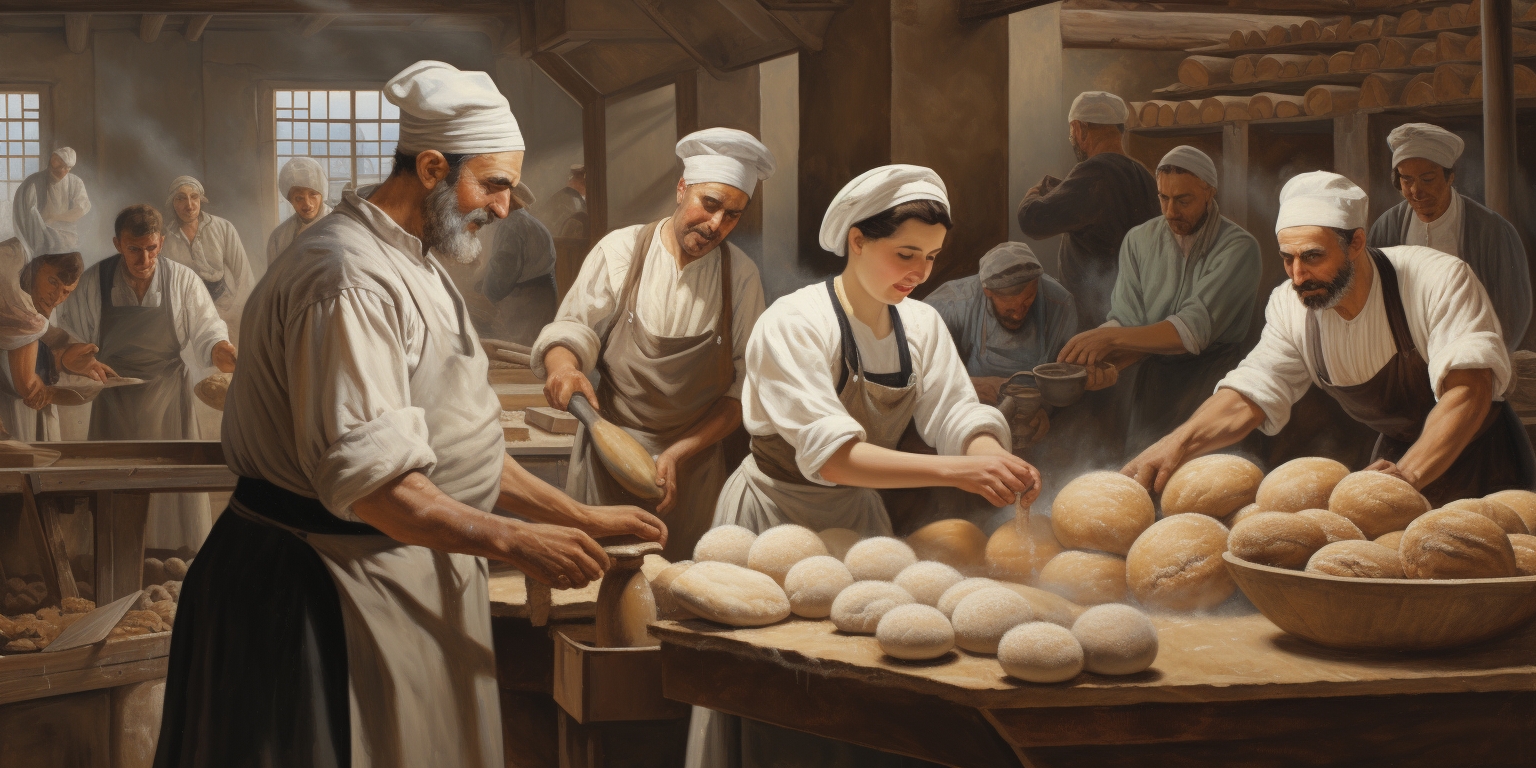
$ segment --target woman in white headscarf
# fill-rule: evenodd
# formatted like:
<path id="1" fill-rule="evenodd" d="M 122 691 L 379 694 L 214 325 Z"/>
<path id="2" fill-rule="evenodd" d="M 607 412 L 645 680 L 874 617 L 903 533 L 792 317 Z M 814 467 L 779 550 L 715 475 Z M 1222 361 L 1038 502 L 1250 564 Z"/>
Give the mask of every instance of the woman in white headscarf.
<path id="1" fill-rule="evenodd" d="M 167 203 L 170 213 L 165 219 L 164 243 L 161 255 L 193 269 L 203 281 L 221 317 L 229 327 L 233 338 L 237 337 L 236 324 L 246 296 L 254 285 L 253 272 L 241 240 L 232 223 L 203 210 L 208 201 L 202 182 L 190 176 L 179 176 L 171 182 Z"/>
<path id="2" fill-rule="evenodd" d="M 324 169 L 318 161 L 307 157 L 294 157 L 281 168 L 278 179 L 278 190 L 294 209 L 294 214 L 280 224 L 269 236 L 266 255 L 268 268 L 298 235 L 332 210 L 326 202 L 328 195 L 328 180 Z"/>
<path id="3" fill-rule="evenodd" d="M 762 315 L 747 345 L 742 407 L 753 450 L 726 482 L 716 508 L 713 525 L 737 524 L 759 532 L 778 524 L 793 523 L 814 529 L 849 528 L 865 536 L 890 535 L 893 529 L 877 489 L 949 486 L 978 494 L 996 506 L 1033 501 L 1041 485 L 1036 469 L 1003 447 L 1012 443 L 1009 427 L 999 410 L 980 404 L 963 363 L 937 310 L 921 302 L 904 300 L 928 278 L 951 225 L 946 187 L 932 169 L 894 164 L 868 171 L 847 184 L 828 207 L 820 234 L 821 247 L 848 260 L 842 275 L 780 298 Z M 888 757 L 859 747 L 753 723 L 750 728 L 771 730 L 767 738 L 796 752 L 795 765 L 876 765 Z M 688 751 L 688 766 L 735 766 L 731 718 L 696 707 Z M 937 457 L 895 450 L 907 424 L 914 421 L 921 438 L 938 449 Z M 743 737 L 742 745 L 762 740 Z"/>

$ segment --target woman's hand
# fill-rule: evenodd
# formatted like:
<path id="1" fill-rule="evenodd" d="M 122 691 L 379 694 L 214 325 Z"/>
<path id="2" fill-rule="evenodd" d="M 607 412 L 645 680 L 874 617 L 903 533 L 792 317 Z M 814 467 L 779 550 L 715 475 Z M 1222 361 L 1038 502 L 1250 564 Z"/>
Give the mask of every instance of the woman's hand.
<path id="1" fill-rule="evenodd" d="M 1006 506 L 1022 499 L 1025 504 L 1031 504 L 1040 493 L 1041 481 L 1038 471 L 1026 461 L 1006 451 L 989 435 L 974 441 L 970 455 L 938 459 L 945 462 L 943 473 L 948 485 L 982 496 L 995 506 Z"/>

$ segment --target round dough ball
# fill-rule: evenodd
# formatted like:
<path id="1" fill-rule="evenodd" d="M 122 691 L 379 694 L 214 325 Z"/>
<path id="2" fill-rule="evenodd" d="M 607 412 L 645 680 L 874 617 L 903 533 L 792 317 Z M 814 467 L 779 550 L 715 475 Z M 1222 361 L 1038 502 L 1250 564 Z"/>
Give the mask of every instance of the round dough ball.
<path id="1" fill-rule="evenodd" d="M 671 584 L 690 567 L 695 564 L 693 560 L 677 562 L 669 566 L 650 580 L 658 615 L 662 619 L 679 619 L 694 618 L 693 614 L 681 606 L 671 592 Z"/>
<path id="2" fill-rule="evenodd" d="M 859 581 L 871 580 L 886 581 L 892 580 L 905 568 L 917 562 L 917 558 L 911 547 L 899 540 L 889 537 L 874 537 L 859 542 L 849 549 L 844 561 L 854 578 Z"/>
<path id="3" fill-rule="evenodd" d="M 1529 534 L 1530 532 L 1521 518 L 1508 506 L 1499 502 L 1486 499 L 1464 499 L 1446 503 L 1441 509 L 1457 509 L 1476 513 L 1490 519 L 1508 534 Z M 166 568 L 169 572 L 169 560 Z"/>
<path id="4" fill-rule="evenodd" d="M 1075 603 L 1089 605 L 1123 601 L 1127 593 L 1127 581 L 1126 562 L 1124 558 L 1102 552 L 1075 550 L 1067 550 L 1054 558 L 1041 570 L 1038 587 L 1062 596 Z"/>
<path id="5" fill-rule="evenodd" d="M 942 562 L 928 561 L 920 561 L 902 570 L 893 581 L 896 585 L 906 590 L 919 603 L 930 606 L 936 606 L 939 600 L 945 592 L 965 578 L 960 571 Z"/>
<path id="6" fill-rule="evenodd" d="M 1400 530 L 1387 533 L 1382 535 L 1374 540 L 1375 543 L 1385 546 L 1396 551 L 1399 549 L 1404 532 Z"/>
<path id="7" fill-rule="evenodd" d="M 1180 466 L 1168 480 L 1161 497 L 1162 512 L 1167 516 L 1195 513 L 1219 519 L 1255 501 L 1258 487 L 1264 478 L 1263 472 L 1251 461 L 1229 454 L 1213 454 L 1194 459 Z"/>
<path id="8" fill-rule="evenodd" d="M 1203 514 L 1180 514 L 1165 518 L 1147 529 L 1134 543 L 1126 559 L 1127 583 L 1135 597 L 1144 605 L 1175 611 L 1195 611 L 1210 608 L 1221 603 L 1231 596 L 1236 587 L 1221 558 L 1227 547 L 1228 529 L 1217 520 Z"/>
<path id="9" fill-rule="evenodd" d="M 1327 509 L 1346 518 L 1356 525 L 1367 538 L 1375 538 L 1392 531 L 1404 529 L 1410 522 L 1430 509 L 1430 503 L 1409 483 L 1399 478 L 1375 471 L 1362 471 L 1349 474 L 1335 486 L 1326 504 Z"/>
<path id="10" fill-rule="evenodd" d="M 1223 520 L 1223 524 L 1227 526 L 1229 530 L 1244 519 L 1259 512 L 1263 511 L 1256 502 L 1245 506 L 1233 513 Z"/>
<path id="11" fill-rule="evenodd" d="M 1441 509 L 1427 513 L 1416 520 L 1405 530 L 1400 549 L 1406 576 L 1413 579 L 1458 579 L 1510 577 L 1516 575 L 1516 560 L 1508 535 L 1491 519 L 1477 513 L 1459 509 Z"/>
<path id="12" fill-rule="evenodd" d="M 875 632 L 877 641 L 884 652 L 895 658 L 907 660 L 926 660 L 936 658 L 949 652 L 955 646 L 955 633 L 948 618 L 931 605 L 908 604 L 894 607 L 888 611 L 879 619 Z"/>
<path id="13" fill-rule="evenodd" d="M 860 535 L 851 529 L 841 528 L 834 528 L 821 531 L 817 534 L 822 540 L 830 556 L 843 560 L 848 550 L 861 539 Z"/>
<path id="14" fill-rule="evenodd" d="M 1034 611 L 1036 620 L 1048 622 L 1069 628 L 1083 612 L 1085 608 L 1057 594 L 1038 588 L 1010 582 L 995 582 L 996 584 L 1014 591 L 1026 599 Z"/>
<path id="15" fill-rule="evenodd" d="M 757 537 L 755 533 L 745 527 L 734 525 L 724 525 L 710 529 L 704 533 L 696 543 L 693 553 L 693 559 L 698 562 L 711 561 L 728 563 L 747 568 L 750 549 Z"/>
<path id="16" fill-rule="evenodd" d="M 1317 523 L 1323 530 L 1329 543 L 1351 540 L 1367 540 L 1362 531 L 1349 519 L 1328 510 L 1318 509 L 1301 510 L 1296 514 Z"/>
<path id="17" fill-rule="evenodd" d="M 1235 556 L 1249 562 L 1276 567 L 1296 569 L 1303 568 L 1314 553 L 1328 543 L 1327 535 L 1316 522 L 1300 515 L 1281 512 L 1261 512 L 1247 518 L 1232 529 L 1228 541 L 1228 548 Z"/>
<path id="18" fill-rule="evenodd" d="M 875 632 L 880 618 L 888 611 L 897 606 L 915 603 L 911 595 L 901 588 L 887 581 L 858 581 L 842 590 L 832 603 L 830 617 L 837 629 L 852 633 L 869 634 Z"/>
<path id="19" fill-rule="evenodd" d="M 1536 575 L 1536 536 L 1521 534 L 1511 534 L 1509 538 L 1516 558 L 1517 576 L 1531 576 Z"/>
<path id="20" fill-rule="evenodd" d="M 935 561 L 946 564 L 966 573 L 978 574 L 985 570 L 985 552 L 989 537 L 978 527 L 966 519 L 945 519 L 926 525 L 906 537 L 906 541 L 912 548 L 919 559 Z"/>
<path id="21" fill-rule="evenodd" d="M 1294 512 L 1311 508 L 1327 508 L 1331 493 L 1337 484 L 1350 473 L 1347 467 L 1335 460 L 1317 457 L 1303 457 L 1286 462 L 1271 472 L 1260 485 L 1255 500 L 1265 511 Z"/>
<path id="22" fill-rule="evenodd" d="M 1066 548 L 1095 550 L 1120 555 L 1125 555 L 1136 538 L 1155 521 L 1155 510 L 1148 491 L 1134 480 L 1117 472 L 1101 471 L 1086 474 L 1068 483 L 1056 497 L 1051 510 L 1052 527 L 1058 541 Z"/>
<path id="23" fill-rule="evenodd" d="M 769 529 L 758 535 L 749 550 L 747 567 L 767 574 L 782 586 L 787 573 L 794 565 L 804 559 L 827 554 L 826 547 L 816 533 L 800 525 L 784 524 Z"/>
<path id="24" fill-rule="evenodd" d="M 1047 516 L 1026 513 L 1002 524 L 989 538 L 985 550 L 988 574 L 997 579 L 1025 583 L 1031 582 L 1048 561 L 1063 550 L 1052 529 L 1051 519 Z"/>
<path id="25" fill-rule="evenodd" d="M 1400 579 L 1404 577 L 1402 559 L 1397 550 L 1370 541 L 1356 540 L 1343 540 L 1328 544 L 1317 551 L 1309 560 L 1305 570 L 1308 572 L 1347 577 L 1386 579 Z"/>
<path id="26" fill-rule="evenodd" d="M 951 618 L 955 633 L 955 644 L 962 648 L 975 653 L 989 654 L 996 653 L 1002 637 L 1011 629 L 1021 624 L 1034 620 L 1034 613 L 1028 601 L 1015 592 L 1004 587 L 993 587 L 977 591 L 961 600 L 955 607 Z"/>
<path id="27" fill-rule="evenodd" d="M 935 605 L 947 617 L 952 617 L 955 606 L 962 600 L 975 592 L 986 588 L 1003 586 L 1003 584 L 988 578 L 975 577 L 964 579 L 946 590 Z"/>
<path id="28" fill-rule="evenodd" d="M 1037 683 L 1055 683 L 1069 680 L 1082 671 L 1084 663 L 1084 650 L 1070 629 L 1048 622 L 1031 622 L 1016 627 L 1008 631 L 1000 641 L 997 654 L 1004 672 L 1020 680 Z"/>
<path id="29" fill-rule="evenodd" d="M 733 626 L 762 626 L 782 620 L 790 614 L 790 604 L 782 588 L 768 575 L 729 563 L 711 561 L 696 563 L 672 581 L 671 590 L 674 597 L 683 608 L 702 618 Z"/>
<path id="30" fill-rule="evenodd" d="M 1152 665 L 1158 653 L 1158 641 L 1156 629 L 1146 615 L 1130 606 L 1121 604 L 1109 604 L 1090 608 L 1073 624 L 1072 633 L 1084 650 L 1084 669 L 1092 673 L 1108 675 L 1127 675 L 1144 671 Z"/>
<path id="31" fill-rule="evenodd" d="M 807 558 L 795 564 L 786 575 L 784 585 L 793 613 L 806 618 L 825 618 L 830 615 L 833 602 L 842 591 L 853 584 L 854 580 L 842 562 L 828 555 L 820 555 Z"/>
<path id="32" fill-rule="evenodd" d="M 1484 497 L 1486 499 L 1499 502 L 1509 507 L 1519 515 L 1529 530 L 1536 534 L 1536 493 L 1525 490 L 1507 490 L 1494 493 Z"/>

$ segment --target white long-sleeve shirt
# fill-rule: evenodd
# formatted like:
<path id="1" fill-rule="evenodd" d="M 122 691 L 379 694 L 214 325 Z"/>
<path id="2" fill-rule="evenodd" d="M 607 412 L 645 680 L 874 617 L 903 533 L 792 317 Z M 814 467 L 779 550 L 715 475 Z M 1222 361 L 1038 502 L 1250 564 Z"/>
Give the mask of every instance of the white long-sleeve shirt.
<path id="1" fill-rule="evenodd" d="M 315 217 L 307 222 L 303 220 L 295 213 L 278 225 L 269 236 L 266 249 L 267 265 L 268 269 L 294 240 L 297 236 L 332 211 L 330 206 L 322 204 L 320 209 Z"/>
<path id="2" fill-rule="evenodd" d="M 1438 397 L 1445 374 L 1458 369 L 1490 369 L 1496 401 L 1501 399 L 1511 380 L 1512 364 L 1502 341 L 1500 325 L 1481 283 L 1463 260 L 1425 247 L 1400 246 L 1381 249 L 1397 271 L 1399 289 L 1413 342 L 1427 360 L 1430 382 Z M 1237 391 L 1264 410 L 1263 433 L 1274 435 L 1288 423 L 1291 406 L 1319 379 L 1307 339 L 1307 309 L 1288 281 L 1274 288 L 1266 309 L 1266 324 L 1257 347 L 1216 386 Z M 1370 295 L 1364 308 L 1355 318 L 1346 321 L 1334 310 L 1320 310 L 1318 338 L 1331 382 L 1342 387 L 1363 383 L 1379 372 L 1395 353 L 1384 304 L 1380 271 L 1373 268 Z"/>
<path id="3" fill-rule="evenodd" d="M 542 378 L 548 376 L 542 361 L 552 346 L 565 346 L 577 356 L 581 370 L 589 373 L 597 363 L 602 340 L 615 316 L 633 256 L 635 239 L 644 225 L 638 225 L 609 232 L 589 253 L 576 280 L 563 301 L 554 321 L 542 330 L 532 348 L 533 373 Z M 721 302 L 720 247 L 679 270 L 676 259 L 663 246 L 663 225 L 658 227 L 648 252 L 637 296 L 639 322 L 652 334 L 669 337 L 693 336 L 713 328 L 719 317 Z M 732 335 L 735 378 L 726 396 L 739 399 L 745 375 L 744 355 L 752 330 L 766 306 L 760 276 L 755 264 L 738 249 L 730 248 L 733 310 Z"/>
<path id="4" fill-rule="evenodd" d="M 742 392 L 743 420 L 751 435 L 780 434 L 796 450 L 796 462 L 803 475 L 814 482 L 833 486 L 819 474 L 827 460 L 849 439 L 867 440 L 867 433 L 845 409 L 836 391 L 841 365 L 842 338 L 836 314 L 825 283 L 815 283 L 777 300 L 762 316 L 746 348 L 747 378 Z M 944 455 L 959 455 L 972 435 L 992 434 L 1004 446 L 1012 444 L 1008 425 L 999 410 L 980 403 L 952 339 L 938 311 L 925 303 L 907 300 L 896 305 L 904 327 L 916 379 L 917 403 L 914 417 L 920 436 Z M 849 315 L 862 364 L 867 374 L 899 371 L 899 352 L 894 331 L 878 341 L 868 327 Z"/>
<path id="5" fill-rule="evenodd" d="M 228 220 L 203 212 L 199 216 L 199 226 L 194 238 L 189 240 L 183 232 L 179 219 L 167 222 L 164 233 L 165 239 L 161 255 L 163 259 L 178 262 L 190 268 L 205 282 L 226 281 L 226 291 L 215 302 L 220 312 L 232 313 L 242 306 L 254 283 L 253 272 L 241 240 L 233 225 Z"/>
<path id="6" fill-rule="evenodd" d="M 169 277 L 169 296 L 162 295 L 159 279 L 152 280 L 142 300 L 134 293 L 120 259 L 113 280 L 111 300 L 113 306 L 159 307 L 168 300 L 171 304 L 176 338 L 183 351 L 183 358 L 191 367 L 211 365 L 213 346 L 228 339 L 227 327 L 219 315 L 204 284 L 192 270 L 175 262 L 162 259 L 157 262 L 156 270 L 166 270 Z M 101 295 L 98 263 L 84 272 L 75 291 L 55 311 L 51 322 L 83 342 L 99 344 Z"/>
<path id="7" fill-rule="evenodd" d="M 1461 245 L 1463 230 L 1464 204 L 1459 192 L 1451 188 L 1452 201 L 1446 211 L 1437 219 L 1431 222 L 1425 222 L 1416 215 L 1409 215 L 1406 244 L 1427 247 L 1455 256 L 1461 256 Z"/>

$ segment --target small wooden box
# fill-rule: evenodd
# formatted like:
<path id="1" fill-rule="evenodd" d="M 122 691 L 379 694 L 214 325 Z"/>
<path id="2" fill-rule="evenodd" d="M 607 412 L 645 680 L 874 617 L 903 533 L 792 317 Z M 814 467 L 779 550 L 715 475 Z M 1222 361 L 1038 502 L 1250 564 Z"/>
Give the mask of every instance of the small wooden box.
<path id="1" fill-rule="evenodd" d="M 619 721 L 665 720 L 686 717 L 689 712 L 689 705 L 662 697 L 662 673 L 659 646 L 635 648 L 599 648 L 571 638 L 564 630 L 554 630 L 554 698 L 563 709 L 580 723 Z"/>
<path id="2" fill-rule="evenodd" d="M 525 418 L 527 424 L 536 427 L 553 434 L 576 434 L 579 423 L 575 416 L 567 412 L 545 406 L 525 408 Z"/>

